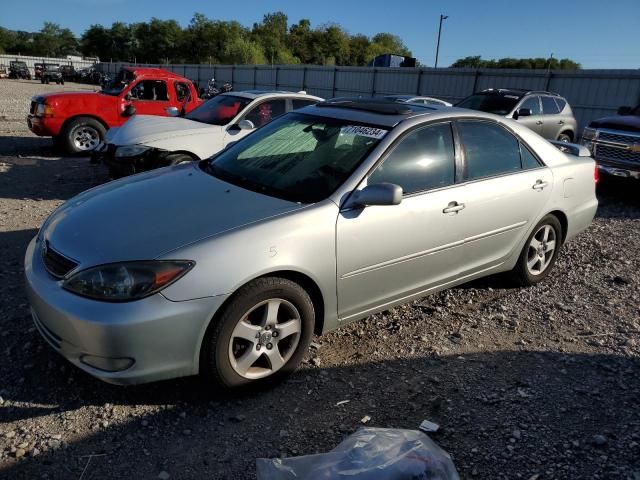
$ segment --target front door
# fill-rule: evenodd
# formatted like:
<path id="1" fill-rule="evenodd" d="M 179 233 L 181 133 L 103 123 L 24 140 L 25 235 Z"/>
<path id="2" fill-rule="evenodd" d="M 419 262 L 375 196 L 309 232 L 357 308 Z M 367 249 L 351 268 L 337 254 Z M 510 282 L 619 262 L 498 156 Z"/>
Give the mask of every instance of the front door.
<path id="1" fill-rule="evenodd" d="M 173 106 L 169 98 L 169 93 L 166 82 L 162 80 L 141 80 L 133 85 L 127 93 L 130 97 L 129 103 L 135 107 L 135 113 L 138 115 L 152 115 L 167 116 L 169 107 Z M 126 121 L 127 117 L 122 118 Z"/>
<path id="2" fill-rule="evenodd" d="M 366 180 L 369 185 L 386 182 L 401 185 L 404 193 L 402 203 L 392 206 L 371 206 L 343 211 L 339 215 L 336 228 L 338 303 L 340 320 L 347 320 L 390 303 L 401 300 L 447 282 L 457 275 L 461 268 L 461 241 L 462 217 L 458 215 L 456 206 L 464 203 L 461 187 L 455 185 L 456 177 L 454 147 L 451 125 L 447 122 L 417 129 L 406 135 L 394 146 L 384 160 Z"/>
<path id="3" fill-rule="evenodd" d="M 544 125 L 544 119 L 540 104 L 539 97 L 537 96 L 528 96 L 520 105 L 517 110 L 524 109 L 529 109 L 532 115 L 518 117 L 517 121 L 542 136 Z"/>
<path id="4" fill-rule="evenodd" d="M 553 181 L 552 172 L 540 162 L 525 145 L 501 126 L 484 121 L 457 121 L 457 127 L 464 153 L 465 209 L 459 213 L 463 221 L 465 267 L 463 274 L 470 274 L 500 265 L 518 247 L 523 237 L 539 217 L 550 198 Z"/>

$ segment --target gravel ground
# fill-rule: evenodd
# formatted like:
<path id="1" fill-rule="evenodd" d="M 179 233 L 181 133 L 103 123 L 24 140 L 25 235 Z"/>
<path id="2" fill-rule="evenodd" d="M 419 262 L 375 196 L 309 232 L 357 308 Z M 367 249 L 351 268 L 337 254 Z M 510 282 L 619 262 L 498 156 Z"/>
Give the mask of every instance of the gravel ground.
<path id="1" fill-rule="evenodd" d="M 49 212 L 76 193 L 108 180 L 100 168 L 90 166 L 86 158 L 59 158 L 47 140 L 30 135 L 23 120 L 33 93 L 72 87 L 4 80 L 0 82 L 0 349 L 0 477 L 16 479 L 50 478 L 61 479 L 172 478 L 255 479 L 255 458 L 317 453 L 329 450 L 369 418 L 368 426 L 416 428 L 423 419 L 435 421 L 443 428 L 431 437 L 451 454 L 462 478 L 501 479 L 640 479 L 640 203 L 637 183 L 606 180 L 599 187 L 600 209 L 592 227 L 564 248 L 552 276 L 541 285 L 526 289 L 513 289 L 500 278 L 488 278 L 387 311 L 315 340 L 302 369 L 288 381 L 256 396 L 230 397 L 208 392 L 195 378 L 134 387 L 115 387 L 96 380 L 67 363 L 41 340 L 31 322 L 23 287 L 22 264 L 25 247 Z"/>

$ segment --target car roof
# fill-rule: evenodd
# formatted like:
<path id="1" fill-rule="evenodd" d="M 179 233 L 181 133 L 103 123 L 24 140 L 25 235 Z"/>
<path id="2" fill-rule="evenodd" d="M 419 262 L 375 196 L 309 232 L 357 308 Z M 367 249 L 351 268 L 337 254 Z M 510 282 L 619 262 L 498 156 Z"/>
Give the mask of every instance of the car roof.
<path id="1" fill-rule="evenodd" d="M 291 97 L 300 98 L 306 98 L 319 101 L 324 100 L 319 97 L 310 95 L 305 92 L 298 92 L 274 90 L 245 90 L 243 91 L 234 91 L 223 93 L 222 95 L 238 96 L 245 98 L 254 99 L 267 96 L 274 97 L 283 97 L 287 98 Z"/>
<path id="2" fill-rule="evenodd" d="M 367 99 L 342 97 L 324 101 L 297 111 L 303 113 L 381 126 L 392 128 L 406 119 L 440 113 L 444 111 L 451 112 L 453 108 L 437 106 L 405 103 L 384 99 Z"/>
<path id="3" fill-rule="evenodd" d="M 137 77 L 142 77 L 151 76 L 159 78 L 171 78 L 185 80 L 189 80 L 184 77 L 173 72 L 164 69 L 158 68 L 144 68 L 134 67 L 129 66 L 121 68 L 128 71 L 132 73 Z"/>
<path id="4" fill-rule="evenodd" d="M 558 93 L 547 91 L 539 90 L 535 90 L 515 88 L 489 88 L 478 92 L 474 92 L 474 94 L 493 94 L 512 95 L 517 96 L 521 98 L 527 95 L 537 94 L 542 95 L 547 95 L 561 97 Z"/>

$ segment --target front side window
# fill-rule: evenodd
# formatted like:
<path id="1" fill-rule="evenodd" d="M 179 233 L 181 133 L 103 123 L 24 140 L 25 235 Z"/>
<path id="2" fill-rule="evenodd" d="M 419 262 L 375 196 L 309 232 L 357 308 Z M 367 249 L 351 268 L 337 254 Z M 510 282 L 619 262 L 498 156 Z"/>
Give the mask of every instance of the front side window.
<path id="1" fill-rule="evenodd" d="M 451 185 L 455 182 L 455 158 L 451 126 L 448 122 L 418 129 L 412 132 L 402 139 L 383 162 L 369 177 L 368 184 L 382 183 L 386 182 L 402 186 L 404 195 Z"/>
<path id="2" fill-rule="evenodd" d="M 252 99 L 243 97 L 224 94 L 226 95 L 219 95 L 207 101 L 188 113 L 185 117 L 190 120 L 213 125 L 226 125 L 252 101 Z"/>
<path id="3" fill-rule="evenodd" d="M 187 84 L 180 82 L 176 82 L 175 85 L 176 97 L 179 102 L 191 101 L 191 92 L 189 87 Z"/>
<path id="4" fill-rule="evenodd" d="M 479 121 L 459 121 L 458 128 L 465 154 L 465 179 L 470 180 L 514 172 L 521 169 L 521 165 L 519 143 L 517 139 L 503 128 L 495 124 Z"/>
<path id="5" fill-rule="evenodd" d="M 541 97 L 542 103 L 543 112 L 545 115 L 552 114 L 558 114 L 560 111 L 553 97 L 543 96 Z"/>
<path id="6" fill-rule="evenodd" d="M 284 114 L 286 110 L 285 99 L 278 99 L 276 100 L 271 100 L 263 102 L 255 106 L 251 110 L 245 117 L 246 120 L 250 120 L 256 127 L 260 127 L 270 122 L 274 119 Z"/>
<path id="7" fill-rule="evenodd" d="M 166 82 L 158 80 L 142 80 L 133 87 L 129 93 L 133 99 L 143 101 L 168 101 L 168 94 Z"/>
<path id="8" fill-rule="evenodd" d="M 539 115 L 542 113 L 541 110 L 539 100 L 537 96 L 527 98 L 520 106 L 520 109 L 528 109 L 531 111 L 531 115 Z"/>
<path id="9" fill-rule="evenodd" d="M 270 123 L 222 152 L 217 156 L 201 164 L 203 169 L 214 176 L 228 182 L 253 191 L 293 201 L 307 203 L 317 202 L 331 195 L 353 172 L 387 133 L 387 129 L 361 125 L 352 122 L 297 113 L 290 113 Z"/>

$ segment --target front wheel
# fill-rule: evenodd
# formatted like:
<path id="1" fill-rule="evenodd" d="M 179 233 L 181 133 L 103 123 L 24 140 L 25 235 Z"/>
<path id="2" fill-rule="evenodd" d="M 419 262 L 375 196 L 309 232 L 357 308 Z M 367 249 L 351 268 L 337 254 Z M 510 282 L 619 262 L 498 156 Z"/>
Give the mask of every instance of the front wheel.
<path id="1" fill-rule="evenodd" d="M 190 155 L 186 154 L 178 153 L 168 155 L 165 159 L 167 166 L 171 166 L 180 164 L 190 162 L 194 160 Z"/>
<path id="2" fill-rule="evenodd" d="M 556 260 L 562 241 L 562 227 L 557 217 L 553 215 L 547 215 L 538 223 L 527 240 L 516 265 L 511 272 L 512 276 L 516 283 L 523 286 L 531 286 L 538 283 L 548 276 Z"/>
<path id="3" fill-rule="evenodd" d="M 307 292 L 297 284 L 287 279 L 275 277 L 266 277 L 252 281 L 237 292 L 218 318 L 214 319 L 205 336 L 201 351 L 201 373 L 208 382 L 226 389 L 235 389 L 261 386 L 281 379 L 295 371 L 306 351 L 312 336 L 315 319 L 313 303 Z"/>
<path id="4" fill-rule="evenodd" d="M 106 133 L 106 128 L 98 121 L 92 118 L 86 117 L 79 117 L 72 120 L 63 128 L 61 141 L 64 145 L 65 150 L 69 153 L 73 154 L 88 153 L 96 148 L 99 143 L 104 140 Z"/>

